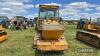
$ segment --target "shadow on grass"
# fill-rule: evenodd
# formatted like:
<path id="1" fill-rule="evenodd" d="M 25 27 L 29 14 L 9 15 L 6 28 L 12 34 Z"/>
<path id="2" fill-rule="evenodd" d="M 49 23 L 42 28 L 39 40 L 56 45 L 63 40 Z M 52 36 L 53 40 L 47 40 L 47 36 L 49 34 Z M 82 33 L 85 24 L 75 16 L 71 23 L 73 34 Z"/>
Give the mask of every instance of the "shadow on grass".
<path id="1" fill-rule="evenodd" d="M 64 55 L 63 51 L 49 51 L 43 52 L 39 50 L 35 50 L 35 56 L 64 56 Z"/>

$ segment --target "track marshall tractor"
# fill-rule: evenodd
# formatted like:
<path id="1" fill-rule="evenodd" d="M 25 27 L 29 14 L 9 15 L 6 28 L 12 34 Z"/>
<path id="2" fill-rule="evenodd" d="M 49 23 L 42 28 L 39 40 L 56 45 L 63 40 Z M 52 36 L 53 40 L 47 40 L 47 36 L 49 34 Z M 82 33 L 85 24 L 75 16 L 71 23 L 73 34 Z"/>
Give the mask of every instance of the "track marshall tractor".
<path id="1" fill-rule="evenodd" d="M 68 47 L 68 43 L 67 43 L 63 34 L 64 32 L 64 26 L 62 21 L 60 17 L 59 16 L 59 6 L 53 5 L 39 5 L 39 18 L 38 16 L 36 22 L 36 26 L 35 30 L 36 28 L 36 33 L 34 39 L 34 46 L 36 49 L 44 52 L 49 51 L 63 51 L 67 49 Z"/>
<path id="2" fill-rule="evenodd" d="M 1 23 L 0 26 L 0 43 L 7 39 L 7 32 L 5 32 L 3 27 Z"/>
<path id="3" fill-rule="evenodd" d="M 100 48 L 100 18 L 97 18 L 95 22 L 92 22 L 91 19 L 87 21 L 83 27 L 83 29 L 77 31 L 76 38 L 77 39 L 91 45 L 96 47 L 99 48 Z"/>

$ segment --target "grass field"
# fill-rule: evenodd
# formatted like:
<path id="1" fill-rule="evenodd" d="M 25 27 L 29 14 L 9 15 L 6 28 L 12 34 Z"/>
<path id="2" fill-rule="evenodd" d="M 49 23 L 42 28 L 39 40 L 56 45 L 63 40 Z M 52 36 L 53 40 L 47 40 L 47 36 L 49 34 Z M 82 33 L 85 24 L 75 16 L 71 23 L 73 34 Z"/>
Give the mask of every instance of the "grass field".
<path id="1" fill-rule="evenodd" d="M 7 30 L 8 36 L 8 40 L 7 40 L 2 43 L 0 43 L 0 56 L 35 56 L 35 49 L 32 48 L 33 43 L 33 39 L 34 33 L 34 31 L 35 33 L 34 28 L 28 28 L 30 29 L 19 31 L 20 30 L 16 31 L 12 31 L 7 29 L 6 32 Z M 85 44 L 80 42 L 81 41 L 77 41 L 75 38 L 75 36 L 77 29 L 76 31 L 76 26 L 74 25 L 66 25 L 65 23 L 65 33 L 64 34 L 66 38 L 66 40 L 69 44 L 69 46 L 68 50 L 64 51 L 64 56 L 100 56 L 100 50 L 98 49 L 93 48 L 95 47 L 91 47 Z M 77 52 L 79 48 L 90 48 L 96 52 L 92 52 L 88 53 L 87 52 L 83 53 Z"/>

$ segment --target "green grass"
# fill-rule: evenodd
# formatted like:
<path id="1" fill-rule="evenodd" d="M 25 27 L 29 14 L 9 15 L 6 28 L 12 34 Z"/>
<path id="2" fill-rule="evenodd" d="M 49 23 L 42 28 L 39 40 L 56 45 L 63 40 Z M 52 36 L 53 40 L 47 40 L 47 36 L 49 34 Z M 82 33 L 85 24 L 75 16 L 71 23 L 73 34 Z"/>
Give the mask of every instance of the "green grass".
<path id="1" fill-rule="evenodd" d="M 19 31 L 20 30 L 16 31 L 12 31 L 8 29 L 6 30 L 8 34 L 8 40 L 7 40 L 2 43 L 0 43 L 0 56 L 35 56 L 35 51 L 32 47 L 33 43 L 33 39 L 34 33 L 34 31 L 35 33 L 34 28 L 28 28 L 30 29 Z M 76 40 L 75 38 L 76 32 L 77 30 L 75 25 L 69 25 L 65 24 L 65 33 L 64 33 L 67 43 L 68 41 L 69 46 L 68 50 L 64 51 L 64 55 L 67 56 L 99 56 L 100 54 L 98 53 L 100 53 L 99 49 L 95 49 L 94 47 L 91 47 L 83 43 L 81 43 L 81 42 Z M 92 53 L 78 53 L 77 50 L 79 48 L 92 48 L 96 50 L 98 52 Z"/>
<path id="2" fill-rule="evenodd" d="M 34 49 L 32 48 L 33 40 L 34 32 L 34 28 L 29 28 L 31 29 L 20 31 L 13 31 L 7 30 L 8 34 L 8 40 L 7 40 L 4 42 L 0 44 L 0 56 L 33 56 L 34 54 Z"/>

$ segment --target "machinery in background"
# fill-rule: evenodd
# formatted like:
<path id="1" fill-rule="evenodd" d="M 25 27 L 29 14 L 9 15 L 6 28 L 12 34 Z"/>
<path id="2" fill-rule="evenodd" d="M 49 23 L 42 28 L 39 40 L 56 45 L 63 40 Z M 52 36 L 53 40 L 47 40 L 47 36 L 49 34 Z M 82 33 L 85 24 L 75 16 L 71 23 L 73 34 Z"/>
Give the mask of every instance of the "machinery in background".
<path id="1" fill-rule="evenodd" d="M 7 32 L 5 32 L 3 27 L 1 23 L 0 26 L 0 43 L 7 39 Z"/>
<path id="2" fill-rule="evenodd" d="M 64 32 L 64 26 L 62 21 L 60 17 L 59 16 L 59 6 L 53 5 L 39 5 L 39 17 L 36 18 L 36 31 L 34 39 L 34 46 L 37 50 L 46 51 L 63 51 L 67 49 L 68 47 L 68 43 L 67 43 L 63 34 Z"/>
<path id="3" fill-rule="evenodd" d="M 77 29 L 83 29 L 84 25 L 87 23 L 88 19 L 82 18 L 78 21 L 77 25 Z"/>
<path id="4" fill-rule="evenodd" d="M 76 38 L 77 39 L 84 42 L 89 44 L 98 48 L 100 48 L 100 18 L 97 18 L 96 21 L 92 22 L 94 21 L 91 21 L 91 19 L 86 22 L 86 24 L 84 24 L 83 29 L 77 31 Z"/>
<path id="5" fill-rule="evenodd" d="M 12 23 L 12 24 L 11 28 L 10 26 L 11 30 L 20 30 L 27 29 L 28 23 L 28 18 L 26 18 L 23 16 L 14 16 Z"/>
<path id="6" fill-rule="evenodd" d="M 9 21 L 7 16 L 0 16 L 0 25 L 1 23 L 4 28 L 8 28 L 8 26 L 9 22 L 7 21 Z"/>

